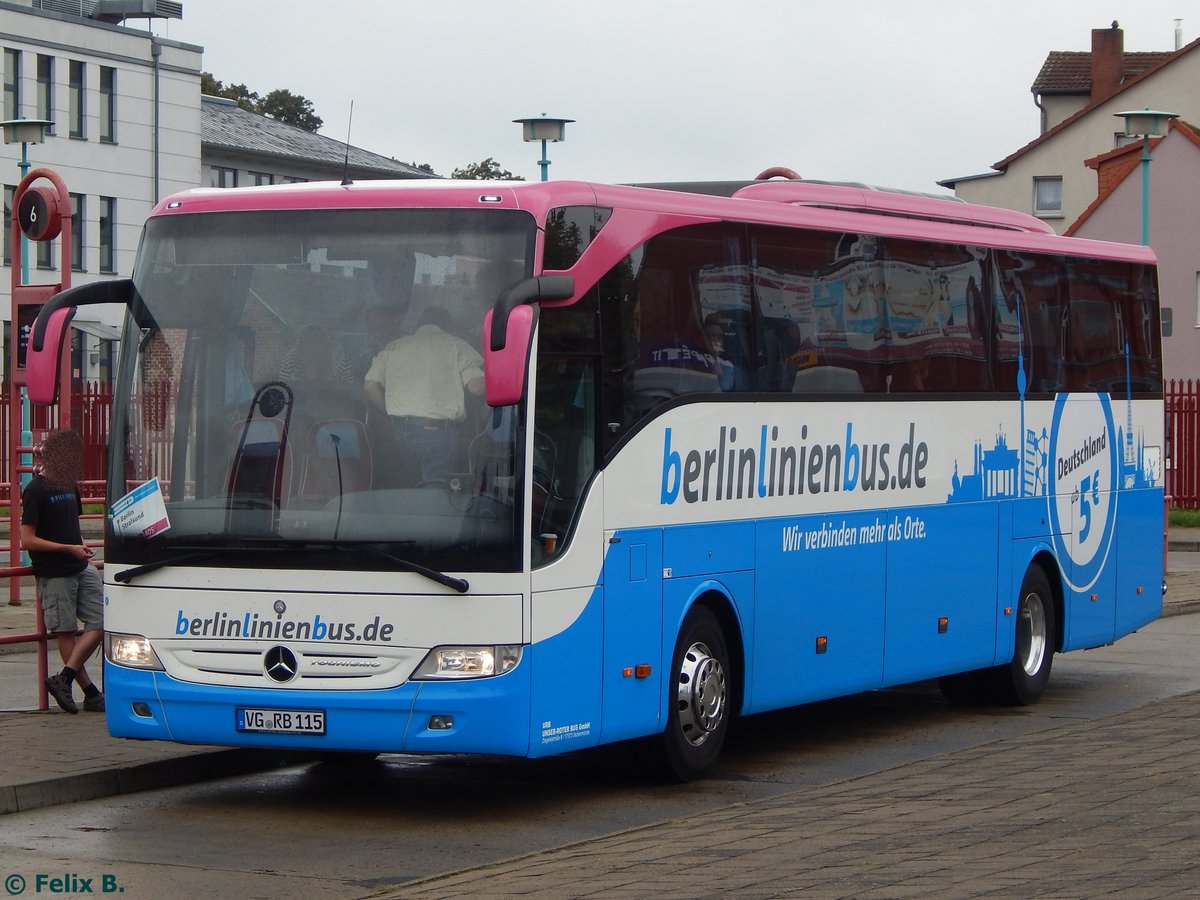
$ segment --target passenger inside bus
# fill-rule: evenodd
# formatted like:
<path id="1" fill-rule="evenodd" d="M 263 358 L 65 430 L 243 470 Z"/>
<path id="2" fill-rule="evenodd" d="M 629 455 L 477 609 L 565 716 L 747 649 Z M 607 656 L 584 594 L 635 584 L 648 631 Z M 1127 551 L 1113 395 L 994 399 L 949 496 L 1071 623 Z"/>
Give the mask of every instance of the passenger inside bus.
<path id="1" fill-rule="evenodd" d="M 449 333 L 452 321 L 444 308 L 431 306 L 424 310 L 415 333 L 390 342 L 375 358 L 363 380 L 363 389 L 372 407 L 385 413 L 390 419 L 397 442 L 416 456 L 419 461 L 421 483 L 445 481 L 454 473 L 465 471 L 465 453 L 458 452 L 466 446 L 459 433 L 467 412 L 467 394 L 482 396 L 484 389 L 482 357 L 466 340 Z"/>

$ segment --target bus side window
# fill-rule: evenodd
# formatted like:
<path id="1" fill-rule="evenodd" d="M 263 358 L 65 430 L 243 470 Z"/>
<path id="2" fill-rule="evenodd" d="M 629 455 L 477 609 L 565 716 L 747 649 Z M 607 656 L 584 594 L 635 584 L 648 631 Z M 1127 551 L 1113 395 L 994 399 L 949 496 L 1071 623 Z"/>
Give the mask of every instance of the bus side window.
<path id="1" fill-rule="evenodd" d="M 686 227 L 654 237 L 606 275 L 600 284 L 600 309 L 603 346 L 603 400 L 606 445 L 611 447 L 621 436 L 666 403 L 688 395 L 718 393 L 721 389 L 721 359 L 709 346 L 704 330 L 706 312 L 742 310 L 748 315 L 749 289 L 740 260 L 742 230 L 739 226 L 719 224 Z"/>

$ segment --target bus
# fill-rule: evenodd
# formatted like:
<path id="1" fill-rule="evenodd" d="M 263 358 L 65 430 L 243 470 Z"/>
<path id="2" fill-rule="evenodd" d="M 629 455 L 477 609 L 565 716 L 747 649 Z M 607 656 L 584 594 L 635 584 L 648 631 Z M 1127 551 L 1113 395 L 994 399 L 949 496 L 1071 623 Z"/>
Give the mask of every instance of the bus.
<path id="1" fill-rule="evenodd" d="M 160 201 L 145 226 L 133 276 L 61 292 L 42 307 L 29 346 L 29 385 L 34 400 L 50 400 L 69 320 L 77 306 L 111 301 L 127 305 L 111 431 L 104 566 L 107 727 L 117 737 L 347 754 L 467 752 L 535 758 L 642 738 L 670 778 L 695 779 L 715 765 L 733 717 L 935 678 L 953 702 L 1030 704 L 1045 690 L 1055 653 L 1106 645 L 1156 619 L 1163 603 L 1164 417 L 1156 261 L 1148 248 L 1059 237 L 1039 219 L 944 198 L 801 180 L 655 186 L 431 181 L 191 190 Z M 424 478 L 391 420 L 366 401 L 363 372 L 393 335 L 411 334 L 433 309 L 481 358 L 483 397 L 466 394 L 463 417 L 439 423 L 449 433 L 440 477 Z M 318 389 L 298 375 L 296 360 L 317 361 L 327 378 Z"/>

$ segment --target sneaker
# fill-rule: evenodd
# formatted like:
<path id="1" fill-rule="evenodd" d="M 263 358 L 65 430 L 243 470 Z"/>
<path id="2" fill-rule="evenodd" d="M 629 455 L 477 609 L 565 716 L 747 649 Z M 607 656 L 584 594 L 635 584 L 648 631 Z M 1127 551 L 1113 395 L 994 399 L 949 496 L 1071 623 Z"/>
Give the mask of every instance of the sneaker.
<path id="1" fill-rule="evenodd" d="M 63 711 L 70 713 L 77 713 L 78 709 L 72 697 L 71 684 L 60 673 L 48 677 L 45 681 L 46 689 Z"/>
<path id="2" fill-rule="evenodd" d="M 90 697 L 85 695 L 82 707 L 85 712 L 105 712 L 105 699 L 103 693 Z"/>

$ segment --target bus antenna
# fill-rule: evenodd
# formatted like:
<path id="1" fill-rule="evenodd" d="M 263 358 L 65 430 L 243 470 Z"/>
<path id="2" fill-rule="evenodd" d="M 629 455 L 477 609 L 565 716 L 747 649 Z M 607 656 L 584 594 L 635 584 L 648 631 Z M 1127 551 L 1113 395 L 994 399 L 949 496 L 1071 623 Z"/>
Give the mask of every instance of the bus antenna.
<path id="1" fill-rule="evenodd" d="M 344 176 L 341 185 L 346 186 L 353 184 L 352 180 L 349 177 L 348 171 L 349 167 L 350 137 L 352 122 L 354 101 L 351 100 L 348 120 L 344 167 Z"/>

